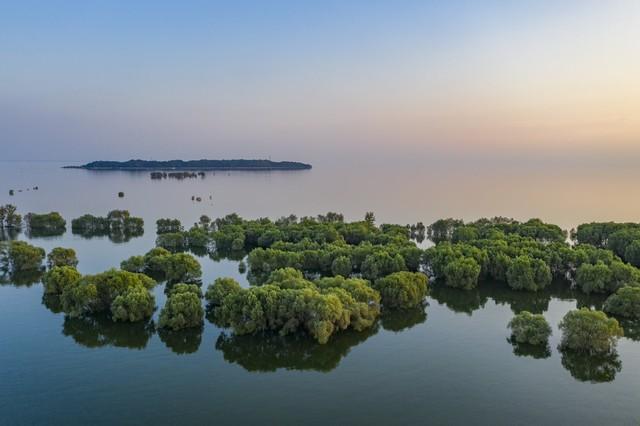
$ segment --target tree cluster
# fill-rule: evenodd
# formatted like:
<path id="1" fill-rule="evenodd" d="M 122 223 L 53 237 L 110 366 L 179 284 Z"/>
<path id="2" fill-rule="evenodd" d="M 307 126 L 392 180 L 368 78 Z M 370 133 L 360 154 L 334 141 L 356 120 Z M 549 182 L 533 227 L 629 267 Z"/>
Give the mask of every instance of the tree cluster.
<path id="1" fill-rule="evenodd" d="M 232 327 L 235 333 L 241 335 L 261 332 L 274 331 L 284 335 L 300 332 L 305 332 L 322 344 L 327 343 L 333 333 L 350 327 L 356 330 L 363 330 L 372 326 L 380 311 L 381 295 L 364 280 L 340 277 L 325 278 L 312 282 L 305 279 L 300 271 L 290 268 L 275 270 L 264 285 L 245 289 L 228 279 L 219 279 L 207 289 L 206 298 L 215 311 L 215 318 L 221 325 Z"/>
<path id="2" fill-rule="evenodd" d="M 141 236 L 144 232 L 144 222 L 142 218 L 131 216 L 127 210 L 113 210 L 108 213 L 106 217 L 95 216 L 87 214 L 72 220 L 72 233 L 80 235 L 88 238 L 96 236 L 107 236 L 115 242 L 127 241 L 132 237 Z"/>
<path id="3" fill-rule="evenodd" d="M 17 229 L 21 228 L 22 222 L 22 217 L 19 213 L 18 215 L 16 206 L 9 204 L 0 207 L 0 228 Z"/>
<path id="4" fill-rule="evenodd" d="M 195 284 L 201 285 L 202 270 L 199 263 L 195 257 L 187 253 L 173 253 L 161 247 L 156 247 L 148 252 L 143 256 L 133 256 L 123 261 L 120 266 L 122 270 L 137 273 L 143 273 L 162 281 L 166 281 L 170 284 L 180 283 Z"/>

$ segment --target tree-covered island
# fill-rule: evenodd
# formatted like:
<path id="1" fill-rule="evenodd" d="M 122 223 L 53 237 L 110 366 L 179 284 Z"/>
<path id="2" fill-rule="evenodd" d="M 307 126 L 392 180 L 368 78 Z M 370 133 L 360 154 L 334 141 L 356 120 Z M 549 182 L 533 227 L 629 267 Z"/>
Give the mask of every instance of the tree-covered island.
<path id="1" fill-rule="evenodd" d="M 274 161 L 263 159 L 247 159 L 213 160 L 204 159 L 198 160 L 176 160 L 160 161 L 133 159 L 126 161 L 96 161 L 77 166 L 66 166 L 63 168 L 70 168 L 92 170 L 114 170 L 137 171 L 168 171 L 172 170 L 193 171 L 238 170 L 246 171 L 257 170 L 305 170 L 313 168 L 310 164 L 288 161 Z"/>

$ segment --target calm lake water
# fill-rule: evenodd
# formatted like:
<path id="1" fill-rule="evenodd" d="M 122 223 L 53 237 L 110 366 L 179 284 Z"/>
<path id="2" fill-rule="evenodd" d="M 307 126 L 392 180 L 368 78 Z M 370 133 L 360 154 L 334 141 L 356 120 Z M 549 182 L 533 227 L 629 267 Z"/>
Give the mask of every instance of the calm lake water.
<path id="1" fill-rule="evenodd" d="M 383 317 L 371 331 L 338 334 L 324 347 L 307 339 L 237 336 L 206 321 L 203 329 L 172 335 L 158 334 L 150 325 L 115 324 L 98 317 L 90 321 L 68 319 L 44 298 L 41 284 L 10 284 L 0 285 L 0 424 L 66 425 L 107 424 L 567 424 L 637 424 L 640 419 L 640 327 L 627 323 L 615 357 L 587 359 L 560 353 L 558 323 L 566 312 L 578 306 L 600 306 L 602 299 L 575 294 L 559 284 L 541 294 L 517 293 L 496 284 L 469 292 L 434 287 L 424 309 Z M 148 173 L 100 172 L 60 169 L 61 163 L 36 163 L 0 163 L 0 204 L 14 203 L 21 213 L 59 211 L 68 221 L 85 213 L 104 215 L 111 209 L 127 209 L 146 220 L 145 235 L 120 244 L 106 238 L 84 239 L 70 233 L 54 238 L 32 238 L 31 243 L 49 250 L 59 245 L 77 250 L 81 273 L 96 273 L 117 265 L 128 256 L 144 253 L 154 246 L 156 218 L 177 217 L 187 226 L 204 213 L 214 218 L 234 211 L 246 217 L 319 214 L 330 210 L 343 212 L 350 221 L 372 209 L 380 222 L 412 223 L 450 216 L 473 219 L 483 216 L 504 215 L 524 219 L 535 216 L 567 228 L 592 220 L 640 220 L 639 174 L 631 170 L 602 174 L 591 169 L 507 170 L 498 175 L 489 168 L 460 171 L 443 168 L 420 168 L 417 164 L 391 169 L 372 164 L 315 164 L 313 170 L 294 172 L 209 172 L 204 179 L 151 181 Z M 548 352 L 510 345 L 506 325 L 514 313 L 524 309 L 545 314 L 554 331 Z M 235 261 L 201 258 L 205 286 L 219 276 L 231 276 L 247 284 Z M 165 300 L 162 286 L 154 289 L 159 308 Z M 39 186 L 39 191 L 7 192 Z M 191 201 L 192 196 L 203 197 L 200 203 Z"/>

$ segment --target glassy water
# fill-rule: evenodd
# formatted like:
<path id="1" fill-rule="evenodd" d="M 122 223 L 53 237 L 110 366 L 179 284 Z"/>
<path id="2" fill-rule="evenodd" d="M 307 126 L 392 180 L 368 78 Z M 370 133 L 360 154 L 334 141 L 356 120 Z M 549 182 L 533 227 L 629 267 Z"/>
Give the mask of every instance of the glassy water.
<path id="1" fill-rule="evenodd" d="M 171 334 L 157 333 L 151 324 L 115 324 L 101 317 L 85 320 L 64 318 L 53 300 L 43 299 L 42 284 L 25 282 L 0 285 L 0 424 L 400 424 L 636 424 L 640 418 L 640 326 L 624 323 L 627 336 L 618 344 L 617 357 L 583 358 L 557 351 L 560 334 L 556 326 L 566 312 L 578 306 L 600 306 L 603 299 L 572 292 L 560 284 L 536 295 L 514 292 L 496 283 L 469 292 L 433 287 L 426 308 L 383 316 L 371 331 L 339 333 L 326 345 L 318 345 L 307 339 L 266 336 L 237 336 L 206 321 L 203 329 Z M 154 247 L 156 218 L 177 217 L 187 225 L 204 213 L 213 218 L 235 211 L 246 217 L 319 214 L 330 210 L 344 212 L 347 219 L 356 219 L 373 209 L 379 222 L 412 223 L 450 216 L 472 219 L 482 216 L 507 215 L 522 219 L 536 216 L 567 228 L 592 220 L 639 220 L 640 199 L 631 170 L 604 177 L 587 170 L 560 170 L 543 174 L 527 170 L 498 176 L 490 170 L 453 170 L 415 167 L 383 168 L 376 165 L 317 164 L 310 172 L 209 172 L 204 179 L 151 181 L 148 173 L 94 172 L 61 169 L 57 163 L 0 163 L 0 204 L 14 203 L 22 213 L 58 211 L 68 220 L 86 213 L 103 215 L 115 208 L 127 209 L 146 220 L 146 234 L 118 244 L 105 238 L 84 239 L 68 232 L 61 237 L 31 238 L 31 243 L 49 250 L 57 245 L 76 249 L 81 273 L 95 273 L 117 265 L 126 258 Z M 549 348 L 538 349 L 510 344 L 506 325 L 514 313 L 524 309 L 545 314 L 554 329 Z M 231 276 L 247 284 L 235 261 L 200 257 L 206 285 L 219 276 Z M 164 305 L 163 287 L 155 288 L 157 306 Z M 203 202 L 191 201 L 191 196 L 202 196 Z M 10 197 L 8 189 L 23 190 Z"/>

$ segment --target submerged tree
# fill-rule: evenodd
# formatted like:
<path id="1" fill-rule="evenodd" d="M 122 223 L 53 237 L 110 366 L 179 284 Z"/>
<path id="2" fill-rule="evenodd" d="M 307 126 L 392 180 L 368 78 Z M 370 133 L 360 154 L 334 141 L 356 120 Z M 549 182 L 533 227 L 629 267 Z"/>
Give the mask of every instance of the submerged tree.
<path id="1" fill-rule="evenodd" d="M 546 345 L 551 334 L 552 330 L 542 314 L 532 314 L 527 311 L 523 311 L 512 318 L 507 327 L 512 331 L 512 338 L 519 343 L 527 343 L 533 345 Z"/>
<path id="2" fill-rule="evenodd" d="M 602 311 L 595 311 L 585 308 L 580 309 L 568 312 L 560 323 L 559 327 L 563 334 L 560 346 L 562 350 L 572 350 L 594 354 L 612 353 L 619 337 L 623 336 L 623 330 L 616 319 L 610 318 Z"/>
<path id="3" fill-rule="evenodd" d="M 478 283 L 478 279 L 481 271 L 481 267 L 473 258 L 467 257 L 462 257 L 447 264 L 444 270 L 445 281 L 448 286 L 468 290 L 475 288 Z"/>
<path id="4" fill-rule="evenodd" d="M 200 289 L 197 285 L 180 283 L 174 285 L 169 292 L 167 300 L 160 314 L 158 326 L 161 328 L 166 328 L 174 331 L 194 327 L 199 327 L 203 323 L 204 313 L 201 302 L 202 294 Z"/>
<path id="5" fill-rule="evenodd" d="M 75 268 L 78 263 L 78 261 L 75 250 L 70 248 L 55 247 L 47 256 L 47 265 L 49 269 L 53 268 L 57 266 L 67 266 Z"/>
<path id="6" fill-rule="evenodd" d="M 607 313 L 622 317 L 633 319 L 640 319 L 640 287 L 633 286 L 628 286 L 619 289 L 616 293 L 612 295 L 605 301 L 603 309 Z"/>
<path id="7" fill-rule="evenodd" d="M 382 303 L 385 307 L 392 308 L 408 309 L 417 306 L 422 303 L 427 294 L 428 289 L 426 276 L 421 273 L 415 273 L 403 271 L 394 273 L 375 281 L 374 288 L 380 292 L 382 299 Z"/>

